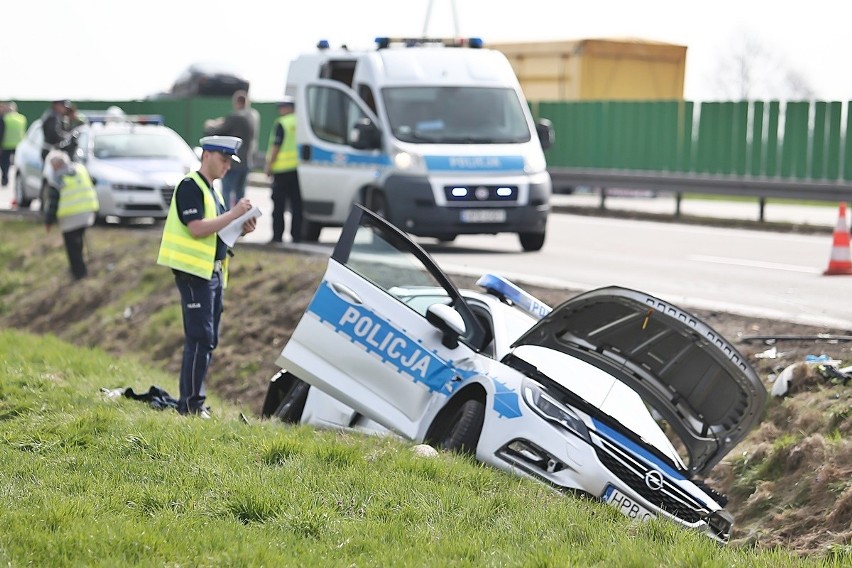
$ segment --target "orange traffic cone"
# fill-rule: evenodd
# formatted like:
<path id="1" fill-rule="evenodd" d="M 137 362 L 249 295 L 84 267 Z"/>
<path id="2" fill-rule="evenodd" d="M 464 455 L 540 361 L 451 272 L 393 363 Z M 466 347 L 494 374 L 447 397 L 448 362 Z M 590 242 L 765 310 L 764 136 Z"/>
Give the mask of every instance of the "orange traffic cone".
<path id="1" fill-rule="evenodd" d="M 852 274 L 852 253 L 850 250 L 850 234 L 846 220 L 846 205 L 844 201 L 839 204 L 839 214 L 836 226 L 833 235 L 833 243 L 828 268 L 824 271 L 823 275 L 847 275 Z"/>

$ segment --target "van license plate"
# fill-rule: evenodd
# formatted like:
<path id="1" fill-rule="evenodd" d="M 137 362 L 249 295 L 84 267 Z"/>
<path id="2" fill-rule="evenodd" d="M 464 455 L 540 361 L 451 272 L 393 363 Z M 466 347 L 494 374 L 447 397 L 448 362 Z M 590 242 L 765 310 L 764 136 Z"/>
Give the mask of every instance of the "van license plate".
<path id="1" fill-rule="evenodd" d="M 507 215 L 505 209 L 465 209 L 460 212 L 461 223 L 501 223 L 506 221 Z"/>
<path id="2" fill-rule="evenodd" d="M 653 514 L 617 489 L 613 485 L 608 485 L 601 500 L 618 508 L 621 513 L 632 519 L 647 520 L 655 517 Z"/>

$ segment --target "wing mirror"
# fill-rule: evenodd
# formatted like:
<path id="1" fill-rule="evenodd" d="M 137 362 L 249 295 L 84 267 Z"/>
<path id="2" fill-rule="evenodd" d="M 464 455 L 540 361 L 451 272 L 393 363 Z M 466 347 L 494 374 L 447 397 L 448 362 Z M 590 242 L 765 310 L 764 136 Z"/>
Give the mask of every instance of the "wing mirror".
<path id="1" fill-rule="evenodd" d="M 442 343 L 446 348 L 455 349 L 458 345 L 458 338 L 466 333 L 466 327 L 464 321 L 459 313 L 451 307 L 445 304 L 435 303 L 428 307 L 426 316 L 428 321 L 443 333 Z"/>
<path id="2" fill-rule="evenodd" d="M 554 132 L 551 121 L 547 119 L 541 119 L 536 122 L 536 130 L 542 149 L 547 150 L 553 145 L 555 138 Z"/>
<path id="3" fill-rule="evenodd" d="M 381 146 L 381 133 L 377 126 L 367 118 L 362 118 L 354 125 L 350 131 L 350 144 L 354 149 L 362 150 L 379 149 Z"/>

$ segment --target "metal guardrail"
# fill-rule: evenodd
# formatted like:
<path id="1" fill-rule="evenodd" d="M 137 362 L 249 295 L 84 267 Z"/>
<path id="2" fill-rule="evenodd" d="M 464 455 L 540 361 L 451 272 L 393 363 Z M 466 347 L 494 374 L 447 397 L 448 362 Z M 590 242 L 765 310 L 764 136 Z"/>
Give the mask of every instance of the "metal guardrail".
<path id="1" fill-rule="evenodd" d="M 564 168 L 548 168 L 555 189 L 582 186 L 600 189 L 600 208 L 604 210 L 608 189 L 639 189 L 674 193 L 676 197 L 675 218 L 681 215 L 680 204 L 684 193 L 700 193 L 724 196 L 751 197 L 757 200 L 759 208 L 759 220 L 764 221 L 765 204 L 768 198 L 836 202 L 852 202 L 852 182 L 779 179 L 765 179 L 736 176 L 602 169 Z"/>

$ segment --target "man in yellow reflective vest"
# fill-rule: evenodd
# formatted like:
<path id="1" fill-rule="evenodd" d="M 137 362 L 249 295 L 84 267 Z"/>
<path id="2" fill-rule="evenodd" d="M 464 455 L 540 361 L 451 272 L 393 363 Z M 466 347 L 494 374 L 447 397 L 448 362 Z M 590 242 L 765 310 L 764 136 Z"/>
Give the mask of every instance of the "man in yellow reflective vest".
<path id="1" fill-rule="evenodd" d="M 209 408 L 204 405 L 206 398 L 205 381 L 214 350 L 218 344 L 220 319 L 223 309 L 223 291 L 227 283 L 229 249 L 217 233 L 252 209 L 251 202 L 246 198 L 240 199 L 231 210 L 227 209 L 219 189 L 212 184 L 228 172 L 242 142 L 240 138 L 229 136 L 206 136 L 200 140 L 202 152 L 200 169 L 190 173 L 176 186 L 165 223 L 157 263 L 171 268 L 181 299 L 184 333 L 183 357 L 179 381 L 178 412 L 210 418 Z M 254 217 L 242 225 L 242 234 L 254 231 L 256 223 Z"/>
<path id="2" fill-rule="evenodd" d="M 86 168 L 81 164 L 72 162 L 66 152 L 59 150 L 53 150 L 45 157 L 51 168 L 51 173 L 47 180 L 48 191 L 45 212 L 45 225 L 48 232 L 54 224 L 58 224 L 62 233 L 68 259 L 73 277 L 78 280 L 87 276 L 88 272 L 83 252 L 85 232 L 88 227 L 94 224 L 96 213 L 99 207 L 96 191 Z"/>
<path id="3" fill-rule="evenodd" d="M 9 181 L 8 172 L 9 174 L 10 165 L 14 163 L 14 155 L 17 146 L 24 137 L 27 127 L 27 120 L 25 116 L 17 111 L 17 104 L 13 101 L 5 103 L 0 103 L 0 146 L 0 179 L 0 185 L 4 187 L 8 185 Z"/>
<path id="4" fill-rule="evenodd" d="M 298 160 L 296 138 L 295 101 L 288 97 L 278 103 L 279 116 L 276 120 L 270 133 L 265 173 L 272 178 L 272 197 L 273 205 L 272 220 L 273 230 L 272 243 L 282 242 L 285 228 L 285 212 L 289 200 L 291 215 L 290 233 L 293 242 L 300 242 L 302 238 L 302 202 L 297 171 Z"/>

